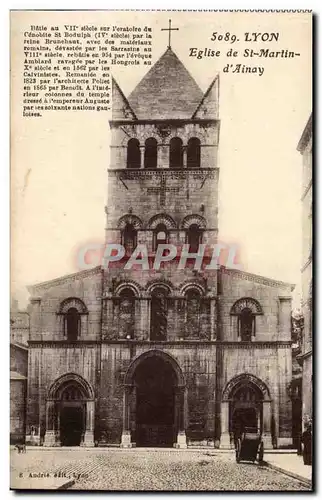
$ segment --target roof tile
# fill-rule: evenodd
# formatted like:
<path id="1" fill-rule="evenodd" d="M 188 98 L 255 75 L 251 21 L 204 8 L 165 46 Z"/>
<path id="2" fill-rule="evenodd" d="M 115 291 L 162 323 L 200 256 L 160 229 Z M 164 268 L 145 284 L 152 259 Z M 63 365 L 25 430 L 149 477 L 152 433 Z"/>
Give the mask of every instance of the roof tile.
<path id="1" fill-rule="evenodd" d="M 187 119 L 191 118 L 197 107 L 203 97 L 203 93 L 195 81 L 170 47 L 166 51 L 139 83 L 128 98 L 128 102 L 135 113 L 138 119 Z"/>

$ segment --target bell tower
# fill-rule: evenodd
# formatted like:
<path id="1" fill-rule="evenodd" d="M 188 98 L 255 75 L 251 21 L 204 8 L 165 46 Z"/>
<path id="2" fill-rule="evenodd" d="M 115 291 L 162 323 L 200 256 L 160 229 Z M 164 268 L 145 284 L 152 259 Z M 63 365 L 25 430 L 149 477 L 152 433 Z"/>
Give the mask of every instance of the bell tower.
<path id="1" fill-rule="evenodd" d="M 182 270 L 177 267 L 184 244 L 191 254 L 198 252 L 200 244 L 216 245 L 218 228 L 218 181 L 219 173 L 217 162 L 220 123 L 218 118 L 219 76 L 215 78 L 204 94 L 172 49 L 170 45 L 127 98 L 118 83 L 112 79 L 111 149 L 107 191 L 106 243 L 117 243 L 124 246 L 125 254 L 122 260 L 104 269 L 103 294 L 102 339 L 107 351 L 118 345 L 119 355 L 127 367 L 138 353 L 153 349 L 171 354 L 177 359 L 186 355 L 186 350 L 208 342 L 211 350 L 212 374 L 216 372 L 216 351 L 214 343 L 217 333 L 217 271 L 196 270 L 190 260 Z M 189 398 L 189 417 L 194 423 L 205 410 L 200 407 L 205 404 L 202 394 L 189 396 L 188 389 L 178 388 L 175 396 L 176 406 L 173 412 L 175 421 L 172 434 L 175 446 L 186 446 L 187 407 Z M 123 415 L 122 446 L 130 446 L 135 439 L 135 430 L 136 398 L 134 388 L 130 396 L 125 390 Z M 159 244 L 172 244 L 177 250 L 177 258 L 163 264 L 156 270 L 152 264 Z M 137 245 L 145 246 L 148 257 L 149 267 L 138 265 L 128 269 L 126 265 Z M 212 377 L 200 391 L 216 392 L 216 377 Z M 214 433 L 214 419 L 209 417 L 207 432 Z"/>
<path id="2" fill-rule="evenodd" d="M 219 76 L 214 79 L 207 91 L 203 93 L 170 46 L 127 98 L 116 81 L 112 79 L 112 91 L 113 109 L 110 123 L 111 135 L 111 158 L 108 170 L 107 216 L 106 221 L 106 242 L 123 244 L 129 255 L 138 244 L 146 245 L 150 259 L 154 256 L 158 243 L 170 243 L 178 247 L 178 254 L 183 244 L 190 243 L 190 252 L 196 252 L 199 242 L 209 245 L 217 243 L 218 221 L 218 181 L 219 173 L 217 162 L 220 123 L 218 118 Z M 119 280 L 137 281 L 144 290 L 147 283 L 158 276 L 164 281 L 175 281 L 174 286 L 187 279 L 187 271 L 175 271 L 173 262 L 159 271 L 152 270 L 120 270 L 121 262 L 117 269 L 108 269 L 105 273 L 105 286 L 113 295 L 116 284 Z M 150 330 L 148 318 L 141 317 L 130 338 L 138 336 L 150 339 Z M 112 337 L 116 338 L 121 334 L 114 321 Z M 216 295 L 216 279 L 209 283 L 211 289 Z M 172 332 L 173 336 L 185 338 L 184 332 Z"/>

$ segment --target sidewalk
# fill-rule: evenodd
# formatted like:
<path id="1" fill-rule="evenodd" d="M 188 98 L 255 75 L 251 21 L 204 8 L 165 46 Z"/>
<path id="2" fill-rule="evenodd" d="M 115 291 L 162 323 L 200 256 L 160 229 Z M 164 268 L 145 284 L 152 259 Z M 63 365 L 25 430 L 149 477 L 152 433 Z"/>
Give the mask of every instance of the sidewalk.
<path id="1" fill-rule="evenodd" d="M 270 453 L 268 450 L 265 454 L 264 459 L 268 466 L 273 469 L 277 471 L 282 472 L 289 476 L 302 481 L 312 484 L 312 466 L 304 465 L 303 461 L 303 457 L 298 455 L 295 453 Z"/>

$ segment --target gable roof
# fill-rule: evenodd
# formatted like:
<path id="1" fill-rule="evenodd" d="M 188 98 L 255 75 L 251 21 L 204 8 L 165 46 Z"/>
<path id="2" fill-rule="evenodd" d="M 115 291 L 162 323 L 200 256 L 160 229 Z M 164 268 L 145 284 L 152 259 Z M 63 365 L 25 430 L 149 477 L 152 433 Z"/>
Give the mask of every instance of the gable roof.
<path id="1" fill-rule="evenodd" d="M 230 267 L 220 266 L 220 273 L 230 275 L 238 279 L 244 279 L 248 281 L 251 281 L 255 283 L 277 288 L 284 289 L 292 293 L 296 285 L 294 284 L 269 278 L 259 275 L 241 270 L 229 268 Z"/>
<path id="2" fill-rule="evenodd" d="M 131 107 L 138 119 L 187 119 L 191 118 L 203 97 L 203 93 L 193 78 L 174 52 L 169 47 L 166 51 L 139 83 L 129 96 L 128 101 Z"/>
<path id="3" fill-rule="evenodd" d="M 97 266 L 92 268 L 67 275 L 65 275 L 46 281 L 27 286 L 27 289 L 32 297 L 34 294 L 50 288 L 54 286 L 58 286 L 67 282 L 71 282 L 80 279 L 80 280 L 94 275 L 100 274 L 102 270 L 102 266 Z"/>
<path id="4" fill-rule="evenodd" d="M 118 84 L 112 76 L 112 96 L 113 102 L 112 115 L 113 119 L 122 119 L 133 120 L 137 119 L 132 109 Z"/>
<path id="5" fill-rule="evenodd" d="M 192 118 L 218 118 L 219 94 L 219 75 L 218 73 L 212 82 L 203 96 L 194 113 L 193 114 Z"/>

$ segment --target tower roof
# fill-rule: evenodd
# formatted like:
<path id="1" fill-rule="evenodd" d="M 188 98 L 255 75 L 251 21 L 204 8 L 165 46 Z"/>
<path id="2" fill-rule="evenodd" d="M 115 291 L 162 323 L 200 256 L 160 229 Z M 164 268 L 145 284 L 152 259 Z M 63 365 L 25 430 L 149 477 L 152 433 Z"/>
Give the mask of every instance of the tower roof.
<path id="1" fill-rule="evenodd" d="M 200 102 L 203 97 L 203 93 L 195 81 L 170 47 L 166 51 L 139 83 L 129 96 L 128 101 L 131 107 L 138 119 L 187 119 L 191 118 Z"/>

